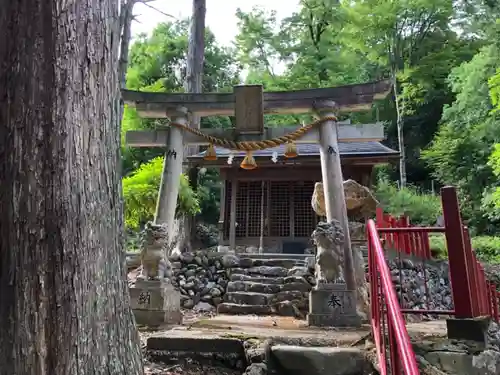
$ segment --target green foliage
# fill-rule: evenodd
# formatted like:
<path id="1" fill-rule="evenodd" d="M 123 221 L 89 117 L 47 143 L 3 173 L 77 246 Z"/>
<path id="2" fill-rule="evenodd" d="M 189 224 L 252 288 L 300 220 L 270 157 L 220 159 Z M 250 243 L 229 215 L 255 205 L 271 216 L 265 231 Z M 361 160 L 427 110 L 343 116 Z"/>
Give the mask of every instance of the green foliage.
<path id="1" fill-rule="evenodd" d="M 488 80 L 496 71 L 500 63 L 499 49 L 493 45 L 482 49 L 471 61 L 463 64 L 453 70 L 449 78 L 449 84 L 456 97 L 452 105 L 444 108 L 441 126 L 430 147 L 421 154 L 423 158 L 433 170 L 433 175 L 443 184 L 451 184 L 459 187 L 464 214 L 470 220 L 469 224 L 481 232 L 494 231 L 494 224 L 489 222 L 490 218 L 485 215 L 483 197 L 485 192 L 498 183 L 488 162 L 492 149 L 492 145 L 500 140 L 500 116 L 493 113 L 489 95 Z"/>
<path id="2" fill-rule="evenodd" d="M 123 193 L 125 209 L 125 224 L 128 229 L 139 229 L 144 223 L 153 219 L 155 213 L 158 190 L 160 184 L 163 165 L 163 157 L 158 157 L 142 165 L 129 176 L 123 179 Z M 200 212 L 199 202 L 197 197 L 192 190 L 185 175 L 181 175 L 181 180 L 179 190 L 177 213 L 194 215 Z"/>
<path id="3" fill-rule="evenodd" d="M 129 58 L 129 67 L 127 73 L 127 88 L 132 90 L 162 92 L 184 92 L 185 71 L 188 42 L 188 28 L 189 24 L 185 19 L 174 22 L 160 23 L 153 31 L 151 35 L 140 35 L 131 47 Z M 216 41 L 212 32 L 208 28 L 205 33 L 205 56 L 203 86 L 203 91 L 229 91 L 234 84 L 239 82 L 240 67 L 235 60 L 235 54 L 232 49 L 220 46 Z M 143 163 L 162 155 L 163 150 L 142 148 L 128 149 L 123 141 L 126 131 L 133 130 L 148 129 L 166 125 L 166 120 L 156 120 L 142 119 L 137 116 L 135 110 L 126 106 L 122 123 L 122 158 L 123 176 L 127 175 L 136 169 Z M 226 128 L 231 126 L 231 120 L 224 116 L 202 118 L 201 127 Z"/>
<path id="4" fill-rule="evenodd" d="M 433 233 L 429 234 L 430 248 L 432 257 L 436 259 L 447 259 L 448 256 L 445 236 L 442 234 L 431 234 Z"/>
<path id="5" fill-rule="evenodd" d="M 202 168 L 198 176 L 198 184 L 197 195 L 199 199 L 201 212 L 200 212 L 199 216 L 204 223 L 211 224 L 217 224 L 219 219 L 221 192 L 221 182 L 218 171 L 212 168 Z"/>
<path id="6" fill-rule="evenodd" d="M 472 238 L 472 246 L 480 260 L 490 263 L 500 263 L 500 237 L 496 236 L 477 236 Z M 440 234 L 441 235 L 431 235 L 429 238 L 431 251 L 434 257 L 439 258 L 447 258 L 447 250 L 446 241 L 444 235 Z"/>
<path id="7" fill-rule="evenodd" d="M 389 213 L 394 216 L 406 215 L 410 217 L 413 224 L 426 225 L 434 225 L 437 219 L 441 214 L 442 210 L 439 196 L 423 193 L 416 188 L 411 186 L 400 189 L 394 184 L 382 179 L 378 181 L 374 189 L 374 194 L 381 204 L 385 212 Z"/>
<path id="8" fill-rule="evenodd" d="M 500 237 L 486 236 L 479 236 L 472 238 L 472 242 L 473 248 L 480 259 L 486 261 L 490 263 L 500 263 Z"/>
<path id="9" fill-rule="evenodd" d="M 396 92 L 404 130 L 408 183 L 429 188 L 432 179 L 437 180 L 437 185 L 451 184 L 458 187 L 465 219 L 474 233 L 485 234 L 498 232 L 500 217 L 499 201 L 500 153 L 493 145 L 500 143 L 500 9 L 496 2 L 439 0 L 394 0 L 388 1 L 366 0 L 301 0 L 297 10 L 278 25 L 275 12 L 255 8 L 250 12 L 237 11 L 239 32 L 232 48 L 222 47 L 207 28 L 205 38 L 206 49 L 202 91 L 228 92 L 238 82 L 242 68 L 247 72 L 246 83 L 261 83 L 267 91 L 295 90 L 367 82 L 396 75 L 398 84 Z M 181 20 L 159 24 L 151 35 L 141 35 L 131 47 L 126 85 L 131 89 L 148 91 L 183 92 L 188 38 L 188 21 Z M 388 181 L 396 176 L 393 166 L 382 166 L 378 171 L 384 170 L 383 177 L 377 185 L 376 193 L 386 210 L 395 215 L 407 213 L 415 223 L 433 224 L 441 211 L 439 198 L 411 186 L 400 191 Z M 136 212 L 127 219 L 137 225 L 153 215 L 155 189 L 145 188 L 136 176 L 148 162 L 163 155 L 161 149 L 128 149 L 123 145 L 123 175 L 131 179 L 136 188 L 133 195 L 150 204 L 141 206 L 133 201 L 128 205 Z M 216 170 L 207 169 L 199 176 L 197 196 L 185 194 L 198 200 L 200 211 L 197 216 L 205 222 L 215 224 L 218 219 L 221 181 Z M 341 114 L 355 123 L 382 120 L 386 125 L 387 145 L 397 149 L 395 96 L 389 96 L 386 100 L 377 102 L 371 112 Z M 166 125 L 165 121 L 140 119 L 133 108 L 126 107 L 121 131 L 152 128 Z M 311 121 L 310 115 L 265 115 L 266 126 L 280 126 Z M 225 116 L 202 118 L 201 127 L 227 128 L 232 126 L 234 119 Z"/>
<path id="10" fill-rule="evenodd" d="M 496 186 L 491 188 L 485 192 L 483 199 L 483 207 L 488 214 L 491 219 L 500 221 L 500 187 Z M 488 164 L 492 169 L 494 174 L 497 178 L 500 178 L 500 142 L 494 145 L 494 150 L 491 155 L 489 159 Z"/>
<path id="11" fill-rule="evenodd" d="M 489 79 L 490 97 L 495 110 L 500 110 L 500 69 L 497 69 L 497 70 L 496 74 Z"/>

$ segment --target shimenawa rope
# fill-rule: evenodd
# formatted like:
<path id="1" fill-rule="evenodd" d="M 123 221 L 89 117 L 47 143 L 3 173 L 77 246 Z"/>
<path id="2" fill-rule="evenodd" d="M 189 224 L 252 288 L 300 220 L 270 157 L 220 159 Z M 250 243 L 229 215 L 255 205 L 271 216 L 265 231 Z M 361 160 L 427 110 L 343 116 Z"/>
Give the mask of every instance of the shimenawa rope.
<path id="1" fill-rule="evenodd" d="M 237 142 L 226 139 L 219 138 L 204 134 L 202 131 L 182 124 L 172 123 L 170 125 L 181 129 L 203 138 L 208 142 L 214 145 L 231 150 L 248 151 L 262 150 L 279 146 L 285 144 L 293 142 L 301 137 L 314 128 L 326 122 L 331 121 L 336 122 L 338 117 L 332 116 L 328 116 L 319 119 L 292 132 L 282 136 L 273 138 L 269 140 Z"/>

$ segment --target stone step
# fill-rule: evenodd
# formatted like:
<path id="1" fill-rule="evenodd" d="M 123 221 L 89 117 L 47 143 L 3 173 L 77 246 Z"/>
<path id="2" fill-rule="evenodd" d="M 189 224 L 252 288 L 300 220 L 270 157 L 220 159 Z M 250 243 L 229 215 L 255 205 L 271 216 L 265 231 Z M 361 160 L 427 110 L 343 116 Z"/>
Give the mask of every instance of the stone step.
<path id="1" fill-rule="evenodd" d="M 238 304 L 227 302 L 225 302 L 218 305 L 217 310 L 218 314 L 243 315 L 272 315 L 273 311 L 270 305 L 254 305 Z"/>
<path id="2" fill-rule="evenodd" d="M 244 256 L 248 258 L 255 259 L 278 259 L 282 258 L 286 259 L 290 259 L 305 260 L 310 257 L 314 257 L 314 255 L 310 254 L 296 254 L 274 253 L 259 253 L 253 254 L 249 253 L 251 254 L 245 254 Z"/>
<path id="3" fill-rule="evenodd" d="M 271 294 L 252 292 L 227 292 L 224 296 L 224 302 L 226 302 L 243 305 L 268 305 L 275 294 Z"/>
<path id="4" fill-rule="evenodd" d="M 229 282 L 227 286 L 227 292 L 252 292 L 268 294 L 275 294 L 281 292 L 295 291 L 304 292 L 308 292 L 312 289 L 312 285 L 308 282 L 307 282 L 302 278 L 296 278 L 298 281 L 294 281 L 295 278 L 289 277 L 286 283 L 282 284 L 271 284 L 248 281 L 241 281 L 243 280 Z"/>
<path id="5" fill-rule="evenodd" d="M 283 267 L 279 267 L 257 266 L 259 267 L 241 268 L 234 268 L 231 270 L 232 274 L 256 275 L 266 276 L 271 277 L 287 277 L 289 269 Z"/>
<path id="6" fill-rule="evenodd" d="M 296 266 L 305 266 L 308 264 L 305 260 L 285 258 L 280 258 L 262 259 L 252 259 L 252 266 L 255 267 L 261 266 L 276 267 L 281 267 L 285 268 L 290 269 Z"/>
<path id="7" fill-rule="evenodd" d="M 284 278 L 282 277 L 276 277 L 256 276 L 252 276 L 241 273 L 233 273 L 230 277 L 230 281 L 245 281 L 266 284 L 270 285 L 279 284 L 283 284 L 284 282 Z"/>
<path id="8" fill-rule="evenodd" d="M 269 284 L 247 281 L 230 281 L 227 286 L 226 292 L 252 292 L 268 294 L 274 294 L 279 292 L 284 285 L 276 284 Z"/>

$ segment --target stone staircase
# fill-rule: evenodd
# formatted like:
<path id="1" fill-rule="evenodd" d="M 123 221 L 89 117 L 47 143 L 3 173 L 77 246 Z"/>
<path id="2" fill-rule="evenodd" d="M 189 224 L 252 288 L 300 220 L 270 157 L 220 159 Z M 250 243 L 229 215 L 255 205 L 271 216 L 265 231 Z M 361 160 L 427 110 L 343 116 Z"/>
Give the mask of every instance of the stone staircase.
<path id="1" fill-rule="evenodd" d="M 240 259 L 239 267 L 231 269 L 230 281 L 227 286 L 226 292 L 224 296 L 224 302 L 218 305 L 218 313 L 225 314 L 277 315 L 303 317 L 307 313 L 309 292 L 314 284 L 313 267 L 314 256 L 302 254 L 298 255 L 290 254 L 248 254 Z"/>

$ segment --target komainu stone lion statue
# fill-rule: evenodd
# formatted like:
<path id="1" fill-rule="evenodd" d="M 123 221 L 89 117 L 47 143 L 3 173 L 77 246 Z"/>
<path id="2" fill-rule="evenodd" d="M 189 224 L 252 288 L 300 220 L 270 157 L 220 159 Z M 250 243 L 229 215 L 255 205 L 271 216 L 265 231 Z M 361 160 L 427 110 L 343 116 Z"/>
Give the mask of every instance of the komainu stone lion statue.
<path id="1" fill-rule="evenodd" d="M 346 180 L 343 184 L 347 211 L 350 219 L 364 219 L 375 216 L 376 209 L 378 202 L 367 187 L 360 184 L 353 180 Z M 369 307 L 368 287 L 366 282 L 364 266 L 364 260 L 360 249 L 353 246 L 353 262 L 356 281 L 357 286 L 358 312 L 362 312 L 365 317 L 369 316 L 370 306 Z M 326 216 L 325 201 L 324 191 L 322 182 L 317 182 L 315 185 L 311 203 L 313 209 L 318 216 Z M 356 237 L 364 238 L 364 224 L 354 222 L 349 224 L 351 233 L 350 234 L 351 238 Z M 342 254 L 342 263 L 343 265 L 343 251 Z M 351 230 L 356 227 L 356 231 Z"/>
<path id="2" fill-rule="evenodd" d="M 155 280 L 164 281 L 169 280 L 171 270 L 171 266 L 166 257 L 168 246 L 168 230 L 166 225 L 159 225 L 149 222 L 146 225 L 141 235 L 141 263 L 142 267 L 141 274 L 136 278 L 143 280 Z"/>
<path id="3" fill-rule="evenodd" d="M 339 221 L 333 220 L 330 222 L 319 222 L 311 237 L 317 247 L 315 271 L 315 275 L 317 283 L 345 283 L 343 271 L 344 267 L 344 256 L 342 247 L 344 243 L 344 233 Z"/>

